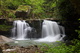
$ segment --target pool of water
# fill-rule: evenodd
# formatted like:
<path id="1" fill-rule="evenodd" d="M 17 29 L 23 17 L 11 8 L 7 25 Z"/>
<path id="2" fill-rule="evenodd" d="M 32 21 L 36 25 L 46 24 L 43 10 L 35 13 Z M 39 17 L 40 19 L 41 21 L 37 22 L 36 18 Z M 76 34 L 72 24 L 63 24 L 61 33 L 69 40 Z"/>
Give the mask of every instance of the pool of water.
<path id="1" fill-rule="evenodd" d="M 56 45 L 61 43 L 57 42 L 40 42 L 32 40 L 16 40 L 13 42 L 8 43 L 9 45 L 14 46 L 23 46 L 24 47 L 33 45 L 37 45 L 48 44 L 52 44 Z"/>

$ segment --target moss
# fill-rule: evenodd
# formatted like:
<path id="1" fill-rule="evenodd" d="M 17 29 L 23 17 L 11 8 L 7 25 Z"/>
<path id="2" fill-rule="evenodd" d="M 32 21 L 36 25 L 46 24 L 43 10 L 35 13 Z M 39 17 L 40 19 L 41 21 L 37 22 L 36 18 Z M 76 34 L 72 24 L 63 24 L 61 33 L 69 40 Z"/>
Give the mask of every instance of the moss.
<path id="1" fill-rule="evenodd" d="M 30 6 L 26 5 L 20 5 L 16 11 L 27 11 L 27 13 L 30 8 Z"/>

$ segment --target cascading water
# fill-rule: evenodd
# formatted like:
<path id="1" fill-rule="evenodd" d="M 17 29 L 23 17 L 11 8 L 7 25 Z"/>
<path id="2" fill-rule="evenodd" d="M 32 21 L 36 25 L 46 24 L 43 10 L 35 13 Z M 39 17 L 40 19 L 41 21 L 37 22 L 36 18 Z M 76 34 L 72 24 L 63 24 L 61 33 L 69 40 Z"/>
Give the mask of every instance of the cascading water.
<path id="1" fill-rule="evenodd" d="M 14 27 L 12 29 L 12 36 L 13 38 L 18 40 L 22 40 L 26 39 L 27 35 L 27 33 L 29 30 L 30 32 L 32 28 L 30 27 L 28 23 L 26 23 L 24 19 L 23 21 L 18 20 L 16 21 L 14 21 L 13 24 Z"/>
<path id="2" fill-rule="evenodd" d="M 64 30 L 63 32 L 64 28 L 63 27 L 59 27 L 59 25 L 57 23 L 52 21 L 44 20 L 42 27 L 42 38 L 36 41 L 45 42 L 50 42 L 61 41 L 65 35 Z M 61 29 L 62 33 L 61 35 L 60 31 Z"/>
<path id="3" fill-rule="evenodd" d="M 42 24 L 42 34 L 40 39 L 34 40 L 34 41 L 39 41 L 39 42 L 55 42 L 55 41 L 61 41 L 65 35 L 65 33 L 64 33 L 64 27 L 60 26 L 55 22 L 54 21 L 44 20 Z M 29 35 L 28 35 L 28 32 L 31 32 L 32 31 L 32 28 L 29 25 L 28 23 L 26 23 L 24 20 L 23 21 L 18 20 L 13 22 L 13 25 L 14 27 L 12 28 L 12 36 L 13 36 L 13 38 L 17 39 L 17 40 L 24 40 L 27 39 Z M 31 38 L 33 38 L 32 36 Z M 37 26 L 38 27 L 38 26 Z M 32 32 L 33 33 L 33 32 Z M 33 34 L 32 34 L 33 35 Z"/>

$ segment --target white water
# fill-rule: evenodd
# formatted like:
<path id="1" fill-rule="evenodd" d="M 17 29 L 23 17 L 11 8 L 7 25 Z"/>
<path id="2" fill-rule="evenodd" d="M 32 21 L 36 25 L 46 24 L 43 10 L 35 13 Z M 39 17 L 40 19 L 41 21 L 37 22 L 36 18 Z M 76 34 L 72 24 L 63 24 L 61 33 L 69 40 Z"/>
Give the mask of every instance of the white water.
<path id="1" fill-rule="evenodd" d="M 60 26 L 55 22 L 54 21 L 44 20 L 42 24 L 42 35 L 40 36 L 43 36 L 39 39 L 33 41 L 44 42 L 52 42 L 59 41 L 63 40 L 64 35 L 65 37 L 64 27 Z M 12 33 L 12 37 L 17 40 L 22 40 L 29 39 L 27 38 L 28 34 L 26 33 L 29 33 L 27 32 L 32 30 L 32 28 L 28 25 L 30 24 L 26 23 L 23 19 L 23 21 L 17 20 L 18 21 L 14 21 L 13 24 Z M 62 31 L 62 35 L 61 32 L 60 31 Z"/>
<path id="2" fill-rule="evenodd" d="M 50 42 L 61 41 L 63 38 L 65 36 L 64 30 L 63 27 L 58 28 L 60 27 L 59 26 L 56 22 L 47 20 L 44 20 L 42 27 L 42 38 L 41 38 L 38 40 L 36 41 L 43 42 Z M 61 34 L 60 31 L 61 28 L 62 32 L 63 33 L 64 33 L 64 34 Z M 61 35 L 63 36 L 61 38 L 60 34 Z"/>
<path id="3" fill-rule="evenodd" d="M 22 40 L 26 39 L 27 35 L 27 33 L 29 30 L 30 32 L 32 28 L 30 27 L 28 23 L 27 24 L 24 20 L 22 21 L 18 20 L 13 22 L 13 26 L 14 26 L 12 30 L 12 34 L 13 38 L 18 40 Z"/>

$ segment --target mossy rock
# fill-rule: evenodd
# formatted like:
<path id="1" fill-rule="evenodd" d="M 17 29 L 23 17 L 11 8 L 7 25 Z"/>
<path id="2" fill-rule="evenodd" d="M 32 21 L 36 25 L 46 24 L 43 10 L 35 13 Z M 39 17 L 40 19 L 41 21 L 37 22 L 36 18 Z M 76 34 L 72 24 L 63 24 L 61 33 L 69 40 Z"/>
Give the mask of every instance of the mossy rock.
<path id="1" fill-rule="evenodd" d="M 16 11 L 21 11 L 28 12 L 28 11 L 31 7 L 27 5 L 20 5 Z"/>
<path id="2" fill-rule="evenodd" d="M 22 18 L 27 18 L 30 12 L 30 8 L 32 7 L 25 5 L 20 5 L 16 11 L 15 14 L 18 19 L 19 17 Z"/>

